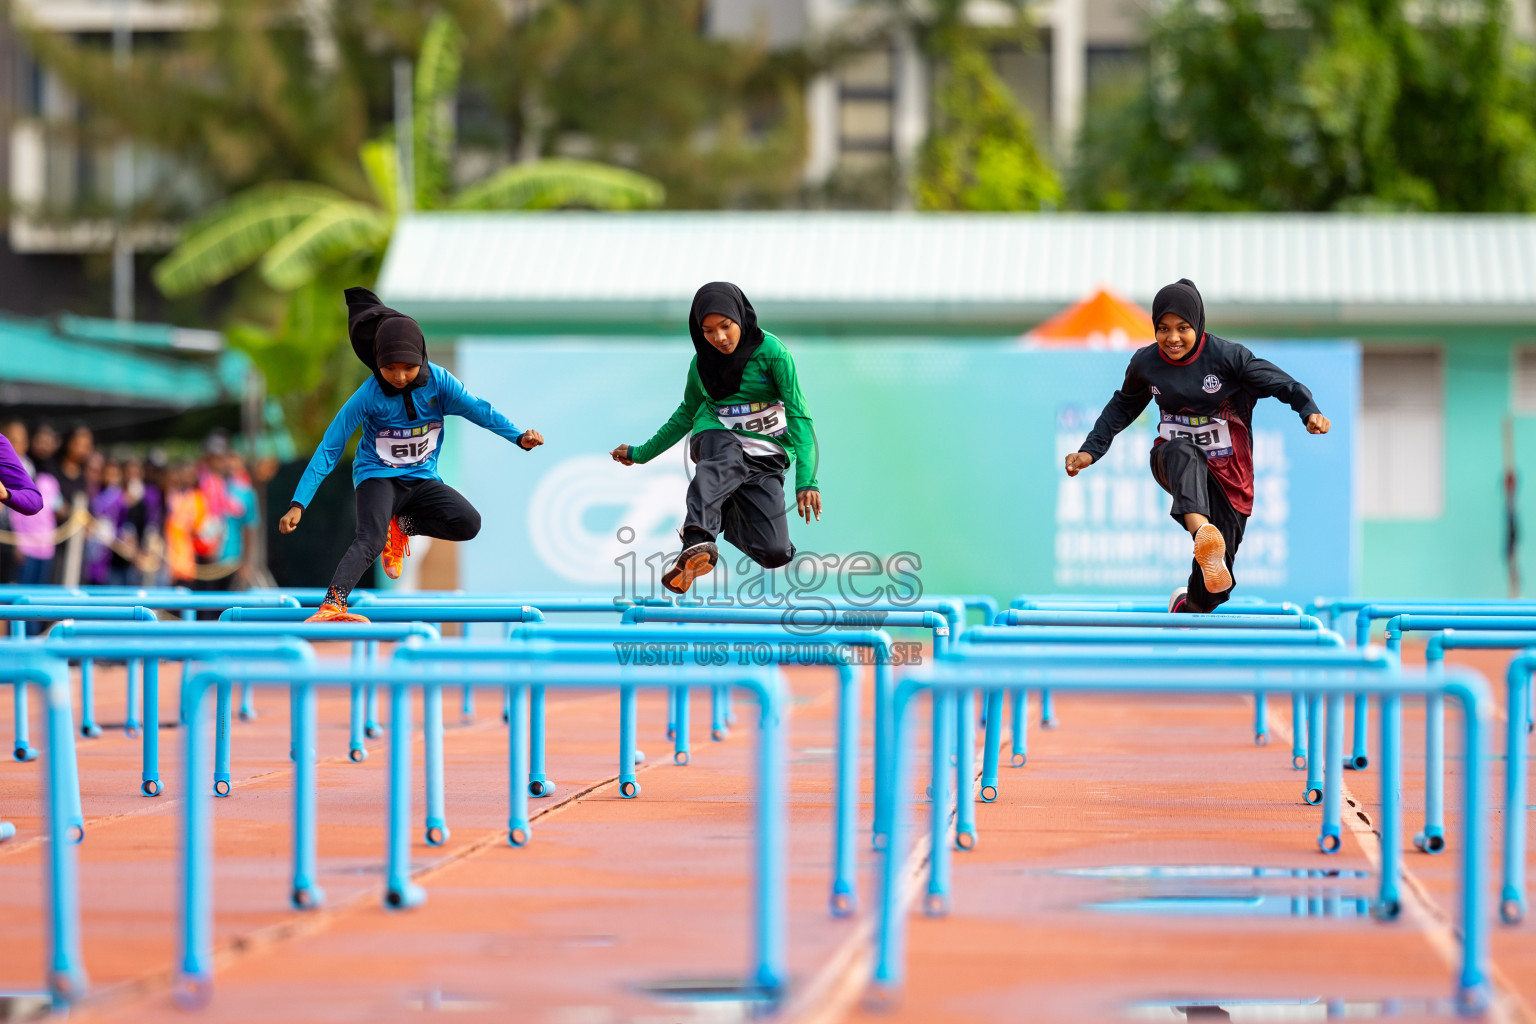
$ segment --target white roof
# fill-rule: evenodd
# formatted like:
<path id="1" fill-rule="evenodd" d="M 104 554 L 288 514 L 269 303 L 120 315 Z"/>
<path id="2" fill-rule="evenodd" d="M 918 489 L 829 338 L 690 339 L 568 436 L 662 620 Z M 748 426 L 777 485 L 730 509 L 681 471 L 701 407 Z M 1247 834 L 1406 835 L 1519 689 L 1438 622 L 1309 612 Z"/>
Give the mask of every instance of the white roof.
<path id="1" fill-rule="evenodd" d="M 398 226 L 381 274 L 380 291 L 387 301 L 437 326 L 677 323 L 698 285 L 716 279 L 739 283 L 767 322 L 933 326 L 1027 325 L 1105 286 L 1147 306 L 1160 286 L 1184 276 L 1193 279 L 1222 323 L 1536 322 L 1536 217 L 1491 215 L 1263 215 L 767 213 L 558 213 L 425 213 L 406 218 Z"/>

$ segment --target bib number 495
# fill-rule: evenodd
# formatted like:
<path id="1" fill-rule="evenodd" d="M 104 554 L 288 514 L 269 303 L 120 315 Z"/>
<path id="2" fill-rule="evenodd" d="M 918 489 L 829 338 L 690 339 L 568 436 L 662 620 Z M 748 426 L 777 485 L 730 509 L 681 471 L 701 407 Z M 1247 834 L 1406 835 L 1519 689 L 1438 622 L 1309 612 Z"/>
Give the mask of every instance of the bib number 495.
<path id="1" fill-rule="evenodd" d="M 740 429 L 758 433 L 771 434 L 777 430 L 780 422 L 777 411 L 769 411 L 764 416 L 738 423 Z"/>

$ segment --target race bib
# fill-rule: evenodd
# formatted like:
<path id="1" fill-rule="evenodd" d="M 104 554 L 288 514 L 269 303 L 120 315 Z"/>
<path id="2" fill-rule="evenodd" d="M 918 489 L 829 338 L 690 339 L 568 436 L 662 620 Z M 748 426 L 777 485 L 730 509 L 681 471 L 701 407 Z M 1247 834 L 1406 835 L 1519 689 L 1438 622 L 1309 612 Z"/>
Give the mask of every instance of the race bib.
<path id="1" fill-rule="evenodd" d="M 1179 438 L 1189 439 L 1204 451 L 1209 458 L 1231 456 L 1233 452 L 1230 430 L 1227 421 L 1218 417 L 1184 416 L 1163 413 L 1158 428 L 1159 437 L 1170 441 Z"/>
<path id="2" fill-rule="evenodd" d="M 756 402 L 717 407 L 717 414 L 722 424 L 729 430 L 743 430 L 771 436 L 780 436 L 788 429 L 784 402 L 766 403 Z"/>
<path id="3" fill-rule="evenodd" d="M 379 430 L 376 436 L 376 452 L 380 459 L 388 465 L 399 468 L 419 465 L 428 459 L 437 449 L 443 426 L 441 420 L 413 427 L 387 428 Z"/>

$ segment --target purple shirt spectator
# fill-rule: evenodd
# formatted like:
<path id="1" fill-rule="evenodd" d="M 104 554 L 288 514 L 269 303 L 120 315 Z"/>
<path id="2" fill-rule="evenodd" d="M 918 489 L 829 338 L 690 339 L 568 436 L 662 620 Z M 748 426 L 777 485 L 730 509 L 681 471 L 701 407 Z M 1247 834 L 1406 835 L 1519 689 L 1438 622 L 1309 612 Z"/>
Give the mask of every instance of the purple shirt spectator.
<path id="1" fill-rule="evenodd" d="M 23 516 L 33 516 L 43 508 L 43 499 L 37 486 L 28 474 L 24 465 L 9 441 L 0 436 L 0 482 L 9 493 L 3 500 L 4 504 Z"/>

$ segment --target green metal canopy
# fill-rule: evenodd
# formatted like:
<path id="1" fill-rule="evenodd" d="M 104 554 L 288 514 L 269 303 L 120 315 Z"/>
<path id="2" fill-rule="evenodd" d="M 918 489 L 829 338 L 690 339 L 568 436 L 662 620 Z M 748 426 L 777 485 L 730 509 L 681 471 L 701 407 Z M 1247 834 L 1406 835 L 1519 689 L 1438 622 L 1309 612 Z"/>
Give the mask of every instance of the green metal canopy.
<path id="1" fill-rule="evenodd" d="M 0 316 L 0 349 L 5 355 L 5 370 L 0 375 L 0 403 L 11 405 L 58 405 L 156 407 L 174 411 L 240 402 L 251 366 L 242 354 L 224 349 L 222 336 L 215 332 L 187 330 L 166 325 L 118 322 L 71 316 L 42 320 Z"/>

